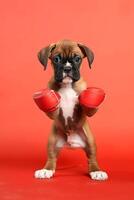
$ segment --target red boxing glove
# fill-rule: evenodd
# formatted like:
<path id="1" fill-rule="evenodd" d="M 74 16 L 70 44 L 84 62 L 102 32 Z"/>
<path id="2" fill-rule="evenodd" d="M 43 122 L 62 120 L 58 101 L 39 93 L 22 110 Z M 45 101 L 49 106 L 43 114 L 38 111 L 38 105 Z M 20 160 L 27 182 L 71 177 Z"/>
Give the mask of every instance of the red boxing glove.
<path id="1" fill-rule="evenodd" d="M 90 87 L 80 93 L 79 98 L 79 102 L 80 104 L 89 108 L 92 107 L 90 108 L 95 108 L 99 106 L 104 99 L 105 98 L 105 94 L 103 90 L 99 88 L 94 87 Z"/>
<path id="2" fill-rule="evenodd" d="M 40 109 L 45 112 L 51 112 L 56 110 L 57 109 L 60 102 L 60 95 L 56 92 L 54 90 L 48 89 L 45 89 L 38 91 L 35 93 L 34 92 L 33 98 L 35 102 Z"/>

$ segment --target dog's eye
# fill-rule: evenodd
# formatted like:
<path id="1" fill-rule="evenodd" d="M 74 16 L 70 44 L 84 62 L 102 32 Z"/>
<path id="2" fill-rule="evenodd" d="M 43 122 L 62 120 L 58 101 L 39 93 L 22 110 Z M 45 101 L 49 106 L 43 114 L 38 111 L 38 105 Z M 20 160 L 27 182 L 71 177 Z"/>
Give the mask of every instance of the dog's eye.
<path id="1" fill-rule="evenodd" d="M 55 63 L 60 63 L 61 59 L 61 57 L 62 56 L 58 55 L 54 57 L 53 60 Z"/>
<path id="2" fill-rule="evenodd" d="M 80 63 L 81 57 L 77 55 L 78 56 L 75 56 L 73 60 L 78 63 L 79 61 Z"/>

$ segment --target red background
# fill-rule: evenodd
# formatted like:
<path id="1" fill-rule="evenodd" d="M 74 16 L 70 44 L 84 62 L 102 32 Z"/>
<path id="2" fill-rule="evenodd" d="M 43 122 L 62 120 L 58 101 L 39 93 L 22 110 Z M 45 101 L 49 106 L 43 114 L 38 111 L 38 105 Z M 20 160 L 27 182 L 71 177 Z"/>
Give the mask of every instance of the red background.
<path id="1" fill-rule="evenodd" d="M 132 188 L 134 185 L 134 151 L 133 147 L 134 133 L 133 113 L 134 109 L 134 56 L 133 52 L 134 42 L 134 2 L 131 0 L 113 0 L 109 1 L 105 0 L 64 1 L 60 0 L 55 1 L 35 0 L 31 1 L 21 0 L 16 0 L 8 1 L 1 2 L 0 14 L 1 26 L 0 36 L 1 40 L 0 51 L 0 64 L 1 68 L 0 73 L 0 118 L 1 122 L 0 137 L 0 155 L 1 159 L 0 180 L 1 199 L 64 199 L 62 198 L 71 199 L 91 199 L 91 197 L 95 199 L 134 199 Z M 46 159 L 46 152 L 45 148 L 52 121 L 42 112 L 38 109 L 32 99 L 33 93 L 37 90 L 46 87 L 48 81 L 52 73 L 50 63 L 45 73 L 37 58 L 37 52 L 43 47 L 51 43 L 64 38 L 82 42 L 91 48 L 95 54 L 95 60 L 90 71 L 86 59 L 83 61 L 82 73 L 89 85 L 103 88 L 107 95 L 104 103 L 96 115 L 92 118 L 89 121 L 95 136 L 98 149 L 98 157 L 101 167 L 109 173 L 109 180 L 105 182 L 95 182 L 90 180 L 87 175 L 86 157 L 81 150 L 72 151 L 63 150 L 60 156 L 58 164 L 58 169 L 54 179 L 48 180 L 35 180 L 33 177 L 34 170 L 43 167 Z"/>

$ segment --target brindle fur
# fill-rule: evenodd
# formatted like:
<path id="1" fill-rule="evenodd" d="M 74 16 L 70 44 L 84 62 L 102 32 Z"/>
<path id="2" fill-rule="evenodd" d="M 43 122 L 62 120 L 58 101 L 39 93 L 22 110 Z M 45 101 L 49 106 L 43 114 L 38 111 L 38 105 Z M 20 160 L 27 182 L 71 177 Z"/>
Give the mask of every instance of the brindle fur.
<path id="1" fill-rule="evenodd" d="M 46 164 L 43 168 L 50 170 L 54 170 L 56 169 L 56 165 L 57 159 L 60 149 L 61 148 L 56 147 L 56 143 L 58 138 L 58 135 L 61 134 L 66 139 L 68 134 L 69 134 L 75 130 L 80 129 L 84 131 L 86 138 L 86 146 L 84 149 L 88 159 L 88 162 L 89 172 L 96 171 L 100 170 L 96 159 L 96 146 L 94 138 L 87 121 L 87 116 L 91 117 L 93 115 L 97 112 L 97 108 L 87 108 L 80 106 L 82 105 L 77 104 L 74 110 L 73 117 L 68 117 L 67 121 L 67 125 L 65 125 L 65 120 L 63 116 L 63 112 L 61 108 L 58 108 L 56 111 L 52 112 L 46 113 L 49 118 L 53 120 L 53 124 L 49 138 L 48 143 L 47 151 L 48 155 L 48 158 Z M 92 51 L 83 45 L 69 40 L 64 40 L 49 46 L 40 51 L 38 55 L 40 61 L 44 66 L 46 68 L 48 57 L 51 59 L 54 55 L 60 54 L 64 57 L 68 56 L 69 57 L 74 55 L 75 54 L 79 55 L 83 58 L 87 56 L 89 64 L 90 68 L 93 60 L 93 55 Z M 84 90 L 87 88 L 87 84 L 83 79 L 82 77 L 77 81 L 73 83 L 72 84 L 72 88 L 76 91 L 78 95 Z M 61 87 L 60 83 L 55 82 L 55 81 L 54 77 L 52 77 L 48 84 L 49 88 L 55 90 L 53 91 L 58 91 Z"/>

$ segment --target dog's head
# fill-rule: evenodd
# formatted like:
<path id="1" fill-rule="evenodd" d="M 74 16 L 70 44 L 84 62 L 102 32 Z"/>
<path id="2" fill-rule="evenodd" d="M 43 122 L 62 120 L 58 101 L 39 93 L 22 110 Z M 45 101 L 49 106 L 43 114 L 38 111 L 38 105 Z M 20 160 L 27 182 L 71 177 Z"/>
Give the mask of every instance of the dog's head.
<path id="1" fill-rule="evenodd" d="M 88 62 L 90 69 L 94 58 L 94 55 L 92 51 L 86 46 L 82 44 L 69 40 L 63 40 L 56 43 L 50 45 L 40 50 L 40 51 L 38 54 L 38 56 L 39 60 L 44 67 L 44 69 L 46 69 L 48 60 L 48 57 L 51 61 L 52 65 L 54 69 L 54 77 L 56 82 L 64 82 L 65 78 L 68 76 L 72 83 L 73 82 L 78 81 L 80 78 L 80 66 L 84 57 L 87 57 Z"/>

